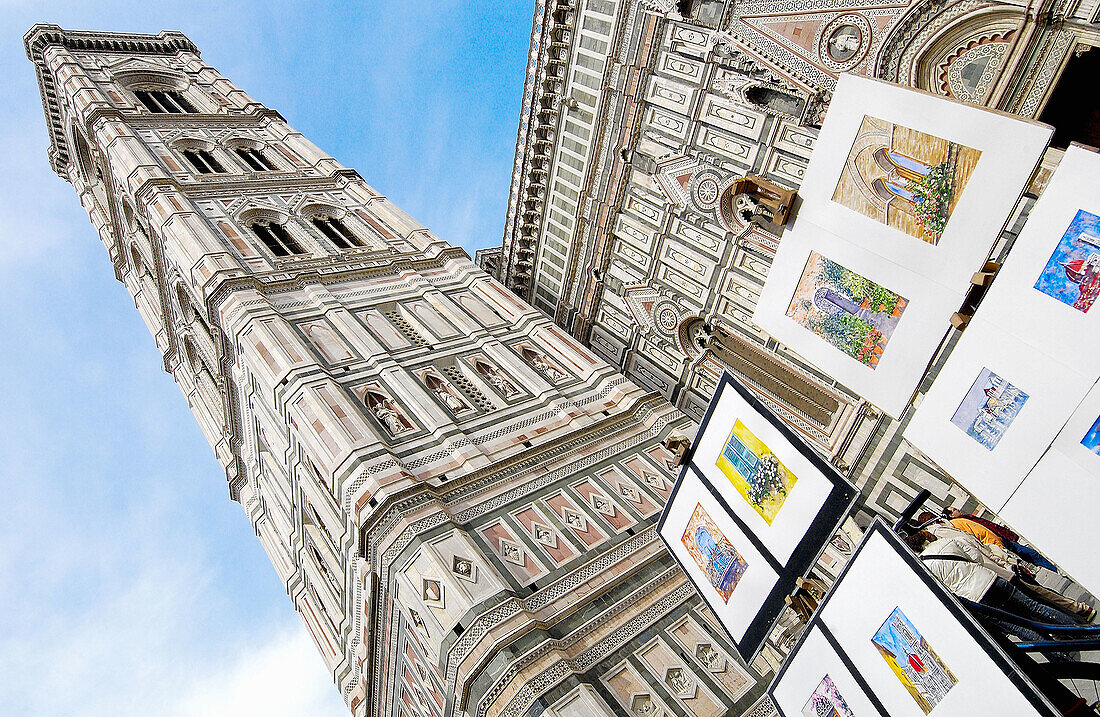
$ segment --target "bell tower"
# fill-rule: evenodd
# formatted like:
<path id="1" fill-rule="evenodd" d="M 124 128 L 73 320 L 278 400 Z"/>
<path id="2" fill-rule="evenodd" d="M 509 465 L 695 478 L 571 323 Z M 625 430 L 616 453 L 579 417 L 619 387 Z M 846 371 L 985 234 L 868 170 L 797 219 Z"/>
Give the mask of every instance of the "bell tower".
<path id="1" fill-rule="evenodd" d="M 114 265 L 223 468 L 231 498 L 239 502 L 354 715 L 719 715 L 760 695 L 759 676 L 743 665 L 662 546 L 653 527 L 674 480 L 675 468 L 660 442 L 674 430 L 691 431 L 690 422 L 663 399 L 637 387 L 423 226 L 207 64 L 185 35 L 87 32 L 36 24 L 24 41 L 38 75 L 49 134 L 51 167 L 75 189 Z"/>

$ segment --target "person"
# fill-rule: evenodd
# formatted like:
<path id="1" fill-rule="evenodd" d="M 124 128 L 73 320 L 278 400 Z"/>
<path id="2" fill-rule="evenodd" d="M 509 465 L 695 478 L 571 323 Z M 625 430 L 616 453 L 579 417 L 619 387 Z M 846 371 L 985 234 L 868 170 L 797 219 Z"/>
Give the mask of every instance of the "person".
<path id="1" fill-rule="evenodd" d="M 1057 567 L 1034 549 L 1019 542 L 1019 535 L 1007 527 L 973 514 L 966 514 L 955 508 L 949 508 L 946 515 L 954 525 L 954 520 L 965 520 L 982 527 L 998 538 L 1005 549 L 1016 554 L 1031 564 L 1050 570 L 1056 573 L 1060 572 Z"/>
<path id="2" fill-rule="evenodd" d="M 938 538 L 929 531 L 922 530 L 904 539 L 935 577 L 956 596 L 1037 622 L 1070 626 L 1077 624 L 1073 617 L 1053 607 L 1040 603 L 1014 587 L 1010 582 L 1010 576 L 983 563 L 983 557 L 978 540 L 960 531 Z M 1007 621 L 988 618 L 1000 629 L 1025 641 L 1043 641 L 1045 637 L 1033 629 Z M 1048 658 L 1065 660 L 1070 658 L 1064 652 L 1047 652 Z"/>
<path id="3" fill-rule="evenodd" d="M 938 538 L 947 537 L 954 533 L 961 533 L 969 537 L 983 556 L 982 563 L 988 567 L 992 564 L 1010 571 L 1008 578 L 1013 585 L 1032 597 L 1074 617 L 1082 622 L 1091 622 L 1096 616 L 1096 609 L 1085 603 L 1072 600 L 1037 583 L 1033 577 L 1033 570 L 1009 554 L 1000 538 L 982 525 L 962 518 L 956 518 L 950 521 L 937 520 L 931 513 L 923 512 L 917 519 L 923 524 L 928 520 L 935 521 L 927 524 L 928 531 Z"/>

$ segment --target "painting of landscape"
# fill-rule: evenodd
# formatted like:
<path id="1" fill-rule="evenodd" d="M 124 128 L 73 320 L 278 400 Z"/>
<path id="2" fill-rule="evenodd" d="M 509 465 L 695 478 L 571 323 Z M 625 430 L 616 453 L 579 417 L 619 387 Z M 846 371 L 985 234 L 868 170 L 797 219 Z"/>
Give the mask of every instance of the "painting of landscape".
<path id="1" fill-rule="evenodd" d="M 982 153 L 967 146 L 869 116 L 864 116 L 840 175 L 832 200 L 855 211 L 931 244 L 938 243 Z"/>
<path id="2" fill-rule="evenodd" d="M 801 278 L 796 286 L 786 315 L 825 340 L 842 352 L 872 369 L 877 367 L 908 303 L 905 298 L 811 250 Z"/>
<path id="3" fill-rule="evenodd" d="M 1083 313 L 1087 313 L 1100 293 L 1100 217 L 1080 209 L 1061 238 L 1036 282 L 1034 288 Z"/>

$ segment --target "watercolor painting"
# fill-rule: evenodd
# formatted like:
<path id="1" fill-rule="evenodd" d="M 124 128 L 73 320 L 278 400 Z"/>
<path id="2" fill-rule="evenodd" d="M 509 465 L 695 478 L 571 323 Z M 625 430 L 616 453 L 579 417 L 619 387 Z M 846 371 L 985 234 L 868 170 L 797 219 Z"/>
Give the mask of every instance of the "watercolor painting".
<path id="1" fill-rule="evenodd" d="M 938 243 L 982 152 L 966 146 L 869 116 L 864 115 L 831 200 L 933 245 Z"/>
<path id="2" fill-rule="evenodd" d="M 1061 238 L 1036 282 L 1034 288 L 1084 313 L 1088 312 L 1100 293 L 1100 218 L 1083 210 L 1079 210 Z"/>
<path id="3" fill-rule="evenodd" d="M 698 566 L 706 575 L 708 580 L 725 603 L 727 602 L 748 568 L 747 562 L 717 527 L 701 504 L 697 504 L 684 532 L 681 541 Z"/>
<path id="4" fill-rule="evenodd" d="M 961 429 L 989 451 L 994 449 L 1015 418 L 1018 416 L 1029 396 L 1019 388 L 988 369 L 983 368 L 951 418 L 951 422 Z"/>
<path id="5" fill-rule="evenodd" d="M 955 677 L 905 615 L 900 608 L 895 608 L 873 637 L 872 641 L 891 669 L 926 715 L 940 703 L 957 682 Z"/>
<path id="6" fill-rule="evenodd" d="M 787 316 L 827 341 L 842 352 L 872 369 L 876 368 L 908 304 L 907 299 L 815 252 L 811 251 L 787 311 Z"/>
<path id="7" fill-rule="evenodd" d="M 1099 416 L 1081 441 L 1081 444 L 1090 451 L 1100 455 L 1100 418 Z"/>
<path id="8" fill-rule="evenodd" d="M 856 717 L 827 673 L 814 691 L 802 709 L 802 717 Z"/>
<path id="9" fill-rule="evenodd" d="M 741 421 L 737 420 L 717 460 L 716 464 L 750 506 L 770 525 L 798 479 L 776 457 Z"/>

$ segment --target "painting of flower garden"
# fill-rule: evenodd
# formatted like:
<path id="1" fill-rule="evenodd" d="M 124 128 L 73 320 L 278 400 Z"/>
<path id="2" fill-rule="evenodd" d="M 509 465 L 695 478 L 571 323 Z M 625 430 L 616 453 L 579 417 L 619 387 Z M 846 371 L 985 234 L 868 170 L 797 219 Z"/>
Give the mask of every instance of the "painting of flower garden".
<path id="1" fill-rule="evenodd" d="M 832 198 L 835 202 L 934 245 L 938 243 L 982 152 L 964 145 L 869 116 L 865 116 L 857 132 Z"/>
<path id="2" fill-rule="evenodd" d="M 908 303 L 907 299 L 811 250 L 802 275 L 796 287 L 787 312 L 788 316 L 847 355 L 872 369 L 877 367 Z"/>
<path id="3" fill-rule="evenodd" d="M 770 525 L 776 516 L 797 480 L 796 476 L 787 469 L 759 438 L 755 436 L 741 421 L 737 420 L 717 460 L 717 466 L 751 507 Z"/>

